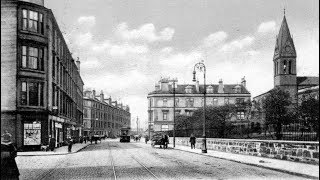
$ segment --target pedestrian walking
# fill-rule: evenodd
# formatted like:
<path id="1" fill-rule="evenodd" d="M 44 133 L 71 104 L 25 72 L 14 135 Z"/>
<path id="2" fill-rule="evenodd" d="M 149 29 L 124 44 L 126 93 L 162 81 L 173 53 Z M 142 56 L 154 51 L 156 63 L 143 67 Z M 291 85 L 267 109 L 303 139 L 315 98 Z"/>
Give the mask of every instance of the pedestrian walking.
<path id="1" fill-rule="evenodd" d="M 190 139 L 189 141 L 191 145 L 191 149 L 195 149 L 196 138 L 195 138 L 194 134 L 191 134 Z"/>
<path id="2" fill-rule="evenodd" d="M 149 140 L 149 138 L 146 134 L 145 139 L 145 140 L 146 145 Z"/>
<path id="3" fill-rule="evenodd" d="M 167 149 L 168 148 L 169 140 L 169 136 L 168 135 L 164 135 L 164 148 Z"/>
<path id="4" fill-rule="evenodd" d="M 13 143 L 11 141 L 11 134 L 7 131 L 5 131 L 5 135 L 4 133 L 1 137 L 1 179 L 6 179 L 19 180 L 19 174 L 20 176 L 19 170 L 16 163 L 15 158 L 17 155 L 17 150 Z"/>
<path id="5" fill-rule="evenodd" d="M 164 147 L 162 148 L 165 149 L 165 135 L 162 135 L 161 139 L 161 143 L 160 148 Z M 163 146 L 161 146 L 161 145 L 162 145 Z"/>
<path id="6" fill-rule="evenodd" d="M 85 137 L 83 138 L 84 140 L 85 145 L 87 141 L 87 136 L 83 136 Z"/>
<path id="7" fill-rule="evenodd" d="M 81 135 L 79 139 L 81 140 L 79 140 L 82 145 L 83 141 L 83 137 Z"/>
<path id="8" fill-rule="evenodd" d="M 70 154 L 72 150 L 73 140 L 71 137 L 68 142 L 68 151 Z"/>
<path id="9" fill-rule="evenodd" d="M 93 136 L 91 136 L 90 141 L 92 145 L 93 140 Z"/>
<path id="10" fill-rule="evenodd" d="M 56 139 L 53 137 L 54 138 L 50 138 L 49 145 L 49 149 L 52 151 L 54 151 Z"/>

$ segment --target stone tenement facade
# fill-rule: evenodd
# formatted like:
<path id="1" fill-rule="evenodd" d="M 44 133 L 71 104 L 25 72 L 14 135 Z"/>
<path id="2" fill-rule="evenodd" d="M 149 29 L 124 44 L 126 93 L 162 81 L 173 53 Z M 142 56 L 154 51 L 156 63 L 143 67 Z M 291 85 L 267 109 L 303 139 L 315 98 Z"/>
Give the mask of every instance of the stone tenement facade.
<path id="1" fill-rule="evenodd" d="M 1 135 L 7 129 L 13 136 L 13 141 L 20 150 L 40 150 L 40 146 L 48 144 L 50 138 L 55 138 L 56 142 L 56 146 L 60 146 L 67 138 L 81 135 L 82 116 L 83 82 L 80 76 L 80 61 L 75 62 L 66 44 L 52 11 L 44 6 L 43 0 L 1 0 Z"/>
<path id="2" fill-rule="evenodd" d="M 194 84 L 177 84 L 174 91 L 172 84 L 170 84 L 168 79 L 164 78 L 163 77 L 155 87 L 154 91 L 149 93 L 148 96 L 149 105 L 148 106 L 150 129 L 154 131 L 165 131 L 173 129 L 173 118 L 174 114 L 173 109 L 175 107 L 175 114 L 191 115 L 196 110 L 203 107 L 204 97 L 204 86 L 200 85 L 198 81 Z M 218 84 L 212 84 L 206 85 L 206 106 L 219 106 L 227 104 L 238 104 L 251 101 L 251 95 L 246 86 L 246 81 L 243 77 L 241 84 L 224 84 L 221 79 Z M 237 115 L 231 118 L 230 121 L 237 125 L 244 127 L 244 126 L 248 126 L 249 122 L 248 114 L 246 108 L 239 108 Z M 174 104 L 174 95 L 175 97 L 175 106 Z"/>
<path id="3" fill-rule="evenodd" d="M 131 127 L 131 116 L 129 106 L 125 106 L 120 104 L 116 101 L 112 101 L 111 97 L 105 99 L 102 90 L 100 95 L 96 95 L 96 90 L 91 91 L 87 89 L 84 93 L 83 101 L 84 107 L 83 111 L 84 115 L 83 119 L 84 133 L 85 136 L 98 135 L 105 135 L 109 137 L 114 137 L 119 135 L 121 127 Z"/>
<path id="4" fill-rule="evenodd" d="M 207 149 L 231 153 L 242 154 L 248 155 L 265 157 L 286 160 L 300 162 L 315 164 L 319 164 L 319 142 L 307 142 L 285 141 L 268 140 L 230 139 L 223 139 L 207 138 Z M 178 137 L 176 140 L 176 144 L 179 145 L 190 146 L 189 138 Z M 202 142 L 202 138 L 197 138 L 196 147 L 197 149 L 201 149 Z M 170 143 L 174 140 L 170 137 Z"/>

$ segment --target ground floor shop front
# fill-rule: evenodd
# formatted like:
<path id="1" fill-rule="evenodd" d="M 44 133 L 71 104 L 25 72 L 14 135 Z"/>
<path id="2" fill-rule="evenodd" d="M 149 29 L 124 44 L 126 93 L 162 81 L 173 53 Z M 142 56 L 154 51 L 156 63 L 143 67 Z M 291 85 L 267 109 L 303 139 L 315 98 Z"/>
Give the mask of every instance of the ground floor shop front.
<path id="1" fill-rule="evenodd" d="M 1 112 L 1 135 L 7 130 L 12 136 L 11 140 L 15 143 L 19 151 L 34 151 L 41 150 L 41 146 L 46 146 L 50 144 L 50 142 L 54 142 L 54 147 L 59 147 L 66 144 L 67 138 L 72 138 L 77 141 L 82 134 L 82 130 L 80 126 L 73 121 L 71 121 L 68 119 L 55 116 L 49 114 L 45 112 L 24 112 L 20 113 L 10 112 Z"/>

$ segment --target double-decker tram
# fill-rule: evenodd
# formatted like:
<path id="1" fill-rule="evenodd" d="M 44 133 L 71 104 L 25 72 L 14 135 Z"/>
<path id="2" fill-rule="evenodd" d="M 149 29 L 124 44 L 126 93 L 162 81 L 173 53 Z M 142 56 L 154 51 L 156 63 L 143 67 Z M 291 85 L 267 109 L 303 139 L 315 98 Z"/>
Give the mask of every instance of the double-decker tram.
<path id="1" fill-rule="evenodd" d="M 130 142 L 130 127 L 122 127 L 120 130 L 120 142 Z"/>

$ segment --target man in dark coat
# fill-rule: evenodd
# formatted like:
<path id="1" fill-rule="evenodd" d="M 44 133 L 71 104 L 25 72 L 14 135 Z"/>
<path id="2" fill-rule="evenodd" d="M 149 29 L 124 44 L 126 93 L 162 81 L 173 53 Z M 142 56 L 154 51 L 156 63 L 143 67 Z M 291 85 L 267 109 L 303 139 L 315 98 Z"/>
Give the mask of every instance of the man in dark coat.
<path id="1" fill-rule="evenodd" d="M 17 150 L 16 148 L 11 141 L 11 134 L 9 134 L 6 130 L 6 132 L 1 138 L 1 179 L 13 179 L 18 180 L 20 174 L 16 163 L 15 158 L 17 155 Z"/>
<path id="2" fill-rule="evenodd" d="M 86 145 L 87 140 L 87 136 L 84 136 L 84 142 Z"/>
<path id="3" fill-rule="evenodd" d="M 52 138 L 50 138 L 49 145 L 49 149 L 52 151 L 54 151 L 56 140 L 54 137 Z"/>
<path id="4" fill-rule="evenodd" d="M 191 144 L 191 149 L 195 149 L 196 138 L 194 138 L 196 137 L 192 134 L 191 134 L 189 143 L 190 141 Z"/>
<path id="5" fill-rule="evenodd" d="M 70 153 L 72 149 L 73 141 L 73 139 L 71 138 L 69 138 L 68 143 L 68 152 Z"/>
<path id="6" fill-rule="evenodd" d="M 164 135 L 164 148 L 167 149 L 168 147 L 169 141 L 169 139 L 168 135 Z"/>

